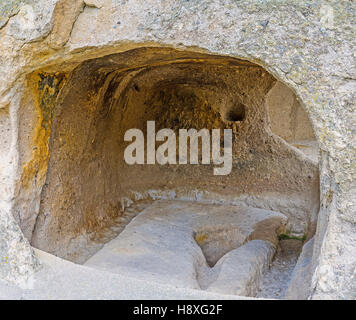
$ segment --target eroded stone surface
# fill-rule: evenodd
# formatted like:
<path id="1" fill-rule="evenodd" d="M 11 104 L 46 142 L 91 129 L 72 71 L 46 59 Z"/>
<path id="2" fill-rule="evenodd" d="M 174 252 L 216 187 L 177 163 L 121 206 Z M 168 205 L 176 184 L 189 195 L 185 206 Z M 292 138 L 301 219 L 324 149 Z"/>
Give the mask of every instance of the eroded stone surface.
<path id="1" fill-rule="evenodd" d="M 312 275 L 312 258 L 313 250 L 314 238 L 312 238 L 304 245 L 296 266 L 293 271 L 290 283 L 287 290 L 285 294 L 285 299 L 302 300 L 307 299 L 310 295 L 310 288 L 308 284 L 310 282 Z"/>
<path id="2" fill-rule="evenodd" d="M 174 299 L 172 300 L 197 299 L 212 300 L 233 299 L 244 300 L 248 298 L 242 297 L 195 290 L 187 288 L 178 288 L 173 286 L 132 278 L 95 269 L 80 265 L 61 259 L 42 251 L 35 249 L 37 255 L 42 262 L 42 269 L 31 277 L 31 285 L 24 289 L 14 285 L 0 281 L 0 299 L 39 300 L 110 300 L 114 299 L 129 300 Z"/>
<path id="3" fill-rule="evenodd" d="M 201 288 L 226 294 L 247 295 L 254 296 L 259 285 L 262 273 L 267 270 L 274 254 L 275 246 L 272 241 L 277 239 L 278 234 L 284 231 L 287 220 L 285 216 L 276 212 L 253 208 L 223 205 L 216 205 L 185 201 L 175 201 L 159 200 L 144 210 L 130 222 L 119 236 L 105 245 L 102 249 L 87 261 L 85 265 L 130 277 L 183 287 L 197 289 Z M 262 233 L 258 231 L 260 223 L 274 219 L 275 222 L 267 232 Z M 207 266 L 207 261 L 216 266 L 211 269 Z M 219 233 L 223 234 L 220 238 L 215 236 Z"/>
<path id="4" fill-rule="evenodd" d="M 154 45 L 173 46 L 183 49 L 191 47 L 198 51 L 205 50 L 211 53 L 225 54 L 258 62 L 294 90 L 311 119 L 320 149 L 320 167 L 321 207 L 312 260 L 313 280 L 310 285 L 312 298 L 353 298 L 356 283 L 355 278 L 356 191 L 355 146 L 354 132 L 355 122 L 355 28 L 353 21 L 355 14 L 355 2 L 351 1 L 258 1 L 172 1 L 102 1 L 99 6 L 85 5 L 83 1 L 29 1 L 2 1 L 0 29 L 0 68 L 2 79 L 0 86 L 0 109 L 5 108 L 5 117 L 10 129 L 6 137 L 11 140 L 11 145 L 2 150 L 0 170 L 0 207 L 4 209 L 0 217 L 0 225 L 6 229 L 10 214 L 17 217 L 15 205 L 18 190 L 22 188 L 21 176 L 26 158 L 20 161 L 19 144 L 29 143 L 18 140 L 18 111 L 26 94 L 24 77 L 38 68 L 58 71 L 59 65 L 63 72 L 69 72 L 82 61 L 107 54 L 120 52 L 140 46 Z M 35 213 L 39 210 L 38 186 L 24 191 L 21 197 L 24 203 L 29 202 Z M 13 254 L 6 244 L 0 256 L 16 255 L 33 256 L 27 246 L 16 249 Z M 20 274 L 15 270 L 12 276 L 15 280 Z M 67 10 L 56 10 L 62 6 L 68 6 Z M 21 238 L 19 231 L 15 231 L 17 240 Z M 37 196 L 37 206 L 32 202 Z M 19 17 L 14 16 L 21 10 Z"/>
<path id="5" fill-rule="evenodd" d="M 291 299 L 286 293 L 292 287 L 293 287 L 292 292 L 296 289 L 294 285 L 292 286 L 291 281 L 298 260 L 303 258 L 299 255 L 304 241 L 301 239 L 285 239 L 280 241 L 277 250 L 269 269 L 262 279 L 261 285 L 258 292 L 257 297 L 273 299 Z M 297 290 L 298 292 L 302 287 L 302 282 L 306 284 L 311 279 L 305 278 L 299 278 L 292 281 L 296 284 L 299 283 L 300 285 Z M 306 299 L 307 295 L 303 298 Z"/>
<path id="6" fill-rule="evenodd" d="M 138 194 L 146 198 L 150 189 L 162 193 L 171 191 L 176 199 L 182 199 L 191 192 L 214 193 L 214 198 L 225 200 L 229 197 L 237 198 L 255 197 L 254 206 L 278 211 L 289 217 L 289 231 L 303 235 L 314 232 L 318 208 L 318 166 L 269 130 L 265 97 L 276 80 L 259 66 L 242 60 L 163 48 L 142 48 L 87 61 L 67 76 L 68 80 L 59 94 L 54 106 L 46 100 L 45 109 L 53 110 L 53 128 L 50 141 L 51 157 L 48 163 L 48 173 L 41 197 L 41 204 L 37 218 L 33 210 L 19 209 L 23 217 L 32 216 L 32 220 L 21 218 L 21 226 L 35 247 L 71 260 L 71 254 L 67 248 L 77 239 L 110 226 L 117 217 L 124 216 L 125 199 L 135 203 Z M 155 120 L 155 131 L 169 127 L 179 136 L 179 129 L 223 129 L 228 128 L 233 130 L 233 157 L 232 172 L 226 176 L 214 176 L 214 165 L 127 165 L 124 160 L 125 132 L 132 128 L 142 129 L 146 140 L 146 123 L 150 120 Z M 47 141 L 36 141 L 35 147 L 41 150 L 41 146 L 48 145 Z M 33 163 L 39 163 L 39 156 Z"/>
<path id="7" fill-rule="evenodd" d="M 2 218 L 2 224 L 0 224 L 0 273 L 1 279 L 25 287 L 28 279 L 33 273 L 35 271 L 39 269 L 39 262 L 34 254 L 32 249 L 26 238 L 23 235 L 17 224 L 12 216 L 6 216 L 4 211 L 0 207 L 0 215 Z"/>
<path id="8" fill-rule="evenodd" d="M 271 131 L 276 134 L 288 142 L 293 143 L 294 141 L 315 140 L 313 129 L 306 113 L 291 90 L 281 82 L 277 82 L 269 92 L 267 96 L 266 102 L 269 118 Z"/>
<path id="9" fill-rule="evenodd" d="M 215 281 L 210 284 L 207 290 L 212 292 L 216 292 L 228 294 L 233 294 L 255 297 L 260 287 L 263 274 L 268 270 L 275 252 L 275 248 L 271 242 L 260 240 L 253 240 L 242 246 L 227 253 L 218 263 L 214 268 L 218 269 L 218 275 Z"/>

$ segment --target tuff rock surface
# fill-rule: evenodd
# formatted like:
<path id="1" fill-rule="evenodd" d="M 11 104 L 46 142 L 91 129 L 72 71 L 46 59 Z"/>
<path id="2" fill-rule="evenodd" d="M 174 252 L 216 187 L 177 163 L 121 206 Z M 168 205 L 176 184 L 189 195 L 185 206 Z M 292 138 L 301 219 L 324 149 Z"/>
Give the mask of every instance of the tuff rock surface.
<path id="1" fill-rule="evenodd" d="M 241 207 L 224 205 L 204 204 L 187 201 L 159 200 L 144 210 L 130 222 L 119 236 L 108 243 L 88 260 L 84 265 L 135 278 L 192 289 L 205 289 L 209 291 L 242 296 L 253 296 L 259 286 L 261 274 L 268 268 L 274 254 L 278 233 L 283 231 L 287 222 L 287 218 L 281 214 L 276 212 L 248 207 Z M 270 224 L 270 228 L 265 227 Z"/>
<path id="2" fill-rule="evenodd" d="M 36 70 L 68 73 L 85 60 L 140 47 L 170 47 L 185 50 L 230 56 L 248 60 L 262 66 L 280 81 L 292 88 L 311 121 L 319 147 L 320 193 L 320 208 L 312 255 L 310 272 L 311 276 L 309 298 L 316 299 L 330 298 L 347 299 L 355 298 L 356 286 L 356 202 L 355 75 L 355 1 L 281 1 L 223 0 L 175 1 L 171 0 L 129 1 L 38 0 L 10 1 L 5 0 L 0 3 L 0 119 L 0 277 L 19 284 L 37 269 L 37 263 L 33 251 L 20 230 L 22 207 L 38 213 L 40 195 L 45 179 L 47 165 L 36 161 L 37 157 L 47 159 L 49 154 L 45 143 L 43 148 L 31 150 L 32 144 L 26 139 L 30 127 L 18 121 L 25 118 L 33 102 L 26 85 L 29 75 Z M 29 166 L 23 159 L 34 159 Z M 40 136 L 46 136 L 46 130 L 39 131 Z"/>

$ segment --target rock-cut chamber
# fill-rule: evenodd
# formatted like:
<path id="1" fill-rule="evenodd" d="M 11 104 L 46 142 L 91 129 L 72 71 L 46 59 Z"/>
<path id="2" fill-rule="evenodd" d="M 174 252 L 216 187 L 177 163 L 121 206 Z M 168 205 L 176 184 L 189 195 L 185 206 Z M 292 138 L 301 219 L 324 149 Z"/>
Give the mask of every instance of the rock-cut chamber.
<path id="1" fill-rule="evenodd" d="M 24 169 L 22 180 L 24 191 L 38 193 L 37 200 L 29 206 L 18 203 L 20 225 L 33 246 L 72 261 L 83 263 L 102 247 L 104 243 L 118 236 L 136 215 L 159 199 L 225 204 L 240 207 L 251 207 L 280 213 L 287 219 L 278 233 L 308 240 L 314 233 L 319 200 L 319 177 L 313 131 L 307 115 L 293 92 L 259 65 L 234 58 L 163 48 L 141 48 L 84 61 L 71 70 L 53 66 L 47 70 L 40 70 L 29 76 L 30 102 L 19 116 L 22 127 L 31 128 L 22 133 L 22 162 Z M 178 129 L 233 129 L 233 162 L 231 174 L 224 176 L 214 176 L 213 165 L 127 165 L 124 160 L 124 151 L 128 143 L 123 140 L 127 129 L 138 128 L 145 133 L 147 121 L 155 120 L 156 130 L 168 128 L 178 133 Z M 219 256 L 227 252 L 220 241 L 228 241 L 231 236 L 237 237 L 236 229 L 220 233 L 210 249 L 214 253 L 214 244 L 225 249 Z M 209 215 L 212 225 L 219 225 L 218 215 L 216 221 Z M 243 245 L 238 241 L 234 243 L 228 250 Z M 216 237 L 213 232 L 208 237 Z M 198 228 L 195 235 L 202 231 Z"/>

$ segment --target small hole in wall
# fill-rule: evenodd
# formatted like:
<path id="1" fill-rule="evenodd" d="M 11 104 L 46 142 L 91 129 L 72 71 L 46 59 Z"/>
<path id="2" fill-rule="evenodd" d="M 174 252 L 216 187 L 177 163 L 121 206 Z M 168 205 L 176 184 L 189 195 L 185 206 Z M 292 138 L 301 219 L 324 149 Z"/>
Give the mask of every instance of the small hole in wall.
<path id="1" fill-rule="evenodd" d="M 243 121 L 245 118 L 245 107 L 244 105 L 239 103 L 234 106 L 229 110 L 226 112 L 225 116 L 225 120 L 228 121 L 236 122 L 237 121 Z"/>

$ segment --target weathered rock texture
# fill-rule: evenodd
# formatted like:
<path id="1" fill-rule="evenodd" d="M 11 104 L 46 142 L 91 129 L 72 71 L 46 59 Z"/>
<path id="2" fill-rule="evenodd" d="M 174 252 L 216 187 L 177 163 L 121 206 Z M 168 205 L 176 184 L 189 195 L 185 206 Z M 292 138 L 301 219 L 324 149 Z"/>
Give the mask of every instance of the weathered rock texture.
<path id="1" fill-rule="evenodd" d="M 51 238 L 49 251 L 56 251 L 56 234 L 63 241 L 58 225 L 62 218 L 67 233 L 98 227 L 98 219 L 91 221 L 90 206 L 82 203 L 81 194 L 85 191 L 92 195 L 95 187 L 85 185 L 91 174 L 100 175 L 95 154 L 83 153 L 84 172 L 71 164 L 85 145 L 90 151 L 103 150 L 112 167 L 117 165 L 116 153 L 110 152 L 110 143 L 116 143 L 105 127 L 117 129 L 114 119 L 120 116 L 119 109 L 103 110 L 94 102 L 100 95 L 88 95 L 89 89 L 98 90 L 93 84 L 104 85 L 110 71 L 118 79 L 118 70 L 129 72 L 141 81 L 142 92 L 131 99 L 131 103 L 138 103 L 136 99 L 157 101 L 158 95 L 147 95 L 160 78 L 159 69 L 170 79 L 171 65 L 148 68 L 152 77 L 150 82 L 147 74 L 140 74 L 141 67 L 131 71 L 134 65 L 156 63 L 171 54 L 170 60 L 182 56 L 192 59 L 198 58 L 260 65 L 277 79 L 292 89 L 309 117 L 320 149 L 319 163 L 320 175 L 320 209 L 313 249 L 309 298 L 354 298 L 355 289 L 356 243 L 355 88 L 355 3 L 351 1 L 255 1 L 249 0 L 159 1 L 108 1 L 57 0 L 47 1 L 24 0 L 20 1 L 2 1 L 0 5 L 0 69 L 2 77 L 0 85 L 0 225 L 1 235 L 0 258 L 0 277 L 16 281 L 35 269 L 33 253 L 15 223 L 20 225 L 27 239 L 40 242 L 42 231 Z M 271 134 L 257 135 L 256 142 L 266 139 L 281 153 L 278 162 L 272 157 L 260 166 L 282 163 L 281 159 L 290 159 L 294 165 L 285 174 L 293 177 L 291 184 L 285 187 L 290 191 L 301 190 L 303 181 L 308 187 L 308 171 L 315 179 L 315 166 L 298 152 Z M 260 112 L 256 114 L 264 120 L 263 96 L 273 84 L 273 78 L 261 68 L 253 67 L 260 70 L 251 81 L 256 81 L 256 94 L 243 99 L 246 106 Z M 217 73 L 217 79 L 228 78 L 235 66 L 221 72 L 218 63 L 193 63 L 174 70 L 186 78 L 190 69 L 190 79 L 202 79 L 204 73 Z M 183 93 L 190 95 L 195 102 L 204 97 L 204 91 L 197 91 L 179 86 L 173 90 L 168 86 L 164 89 L 166 96 L 179 100 Z M 83 141 L 84 135 L 69 137 L 79 129 L 88 130 L 92 116 L 98 112 L 101 116 L 93 124 L 103 141 L 91 140 Z M 150 61 L 124 59 L 121 65 L 119 53 L 127 56 L 140 50 L 162 50 L 162 55 L 153 55 Z M 57 185 L 55 173 L 61 168 L 75 174 L 80 186 L 70 193 L 71 181 L 67 179 Z M 216 199 L 226 192 L 226 200 L 236 198 L 229 186 L 232 181 L 222 179 L 217 184 Z M 267 176 L 250 181 L 246 190 L 254 183 L 265 191 L 278 175 L 271 171 L 271 182 Z M 244 196 L 245 201 L 258 206 L 268 203 L 268 199 Z M 69 218 L 62 215 L 69 204 L 79 210 L 79 215 Z M 58 187 L 64 192 L 63 204 L 45 196 L 55 194 Z M 316 216 L 308 203 L 302 211 L 310 209 L 308 227 L 311 231 Z M 127 106 L 133 122 L 141 125 L 144 118 L 136 118 L 129 100 Z M 97 211 L 97 216 L 105 226 L 104 211 Z M 139 191 L 139 179 L 129 182 Z M 281 207 L 289 207 L 291 202 L 281 199 Z M 78 97 L 71 106 L 65 97 Z M 264 125 L 249 128 L 258 131 L 269 127 Z M 234 188 L 243 190 L 243 182 L 238 181 Z M 13 265 L 3 268 L 7 256 Z M 61 146 L 60 133 L 69 143 Z M 68 158 L 61 162 L 62 147 Z M 152 181 L 152 187 L 162 189 L 158 182 Z M 15 260 L 14 255 L 23 257 L 24 263 Z M 276 200 L 267 204 L 273 209 L 276 205 Z M 297 170 L 304 173 L 294 180 Z M 120 97 L 107 95 L 109 101 Z M 246 67 L 242 73 L 246 75 L 251 68 Z M 224 116 L 223 110 L 212 109 Z M 233 88 L 226 80 L 226 89 Z M 55 211 L 46 210 L 55 204 Z M 126 90 L 136 90 L 134 84 Z M 246 121 L 253 121 L 247 113 Z M 135 173 L 133 168 L 126 178 Z M 267 184 L 258 184 L 266 178 Z M 46 181 L 50 182 L 41 193 Z M 71 201 L 78 195 L 78 202 Z M 215 102 L 207 98 L 211 106 Z M 75 125 L 75 119 L 83 121 Z M 252 88 L 245 88 L 248 94 Z M 21 240 L 24 245 L 16 245 Z"/>
<path id="2" fill-rule="evenodd" d="M 114 219 L 122 214 L 127 201 L 135 201 L 138 197 L 147 197 L 152 189 L 159 194 L 170 193 L 172 198 L 183 198 L 194 192 L 201 194 L 201 198 L 224 199 L 249 203 L 254 196 L 259 196 L 258 204 L 286 214 L 289 218 L 289 229 L 300 234 L 314 234 L 318 199 L 318 167 L 269 131 L 265 96 L 274 83 L 274 78 L 257 65 L 239 60 L 170 49 L 143 48 L 84 62 L 72 72 L 54 104 L 42 82 L 53 84 L 51 89 L 55 95 L 62 78 L 41 77 L 39 88 L 44 94 L 40 96 L 40 107 L 45 118 L 41 120 L 41 130 L 48 132 L 53 118 L 52 136 L 50 141 L 51 155 L 46 183 L 41 196 L 41 204 L 38 217 L 32 209 L 26 210 L 27 203 L 20 202 L 18 208 L 22 229 L 35 247 L 71 259 L 68 248 L 83 234 L 94 233 L 112 224 Z M 128 143 L 124 141 L 124 134 L 128 129 L 137 128 L 145 132 L 147 120 L 155 120 L 156 130 L 167 128 L 174 129 L 178 138 L 178 129 L 229 128 L 234 130 L 233 145 L 233 168 L 230 176 L 213 176 L 213 165 L 141 165 L 129 166 L 124 161 L 124 150 Z M 46 134 L 34 145 L 40 150 L 42 144 L 49 140 Z M 43 185 L 42 175 L 36 175 L 36 185 Z M 40 153 L 35 161 L 47 163 Z M 33 172 L 28 170 L 22 175 L 27 178 Z"/>
<path id="3" fill-rule="evenodd" d="M 302 140 L 313 140 L 315 139 L 312 127 L 307 114 L 300 104 L 291 90 L 281 82 L 277 82 L 269 92 L 266 101 L 269 116 L 271 131 L 286 140 L 286 141 L 291 143 Z"/>
<path id="4" fill-rule="evenodd" d="M 313 251 L 314 237 L 305 244 L 298 260 L 298 262 L 293 272 L 291 281 L 285 296 L 286 299 L 292 299 L 296 300 L 296 299 L 300 300 L 307 299 L 310 294 L 310 286 L 309 284 L 311 280 L 311 276 L 312 258 Z"/>
<path id="5" fill-rule="evenodd" d="M 186 288 L 199 289 L 205 289 L 209 291 L 244 296 L 255 296 L 263 273 L 268 267 L 273 257 L 278 240 L 278 234 L 285 232 L 287 218 L 279 213 L 267 210 L 229 205 L 204 204 L 187 201 L 175 201 L 159 200 L 144 210 L 128 224 L 124 231 L 116 238 L 107 244 L 87 261 L 85 265 L 134 278 Z"/>

